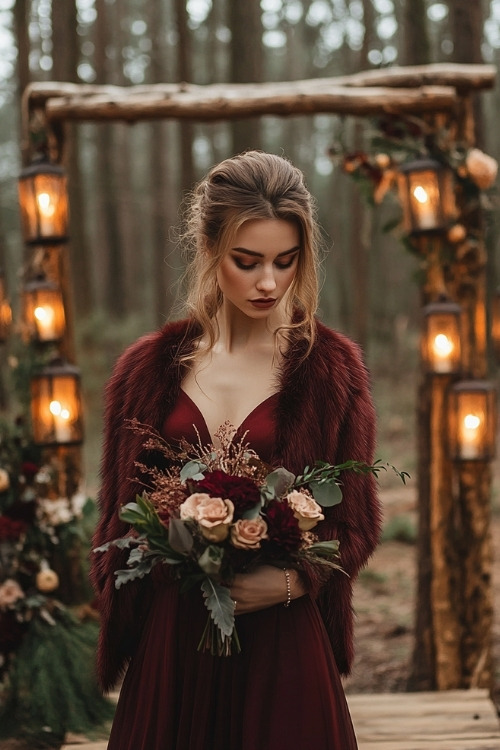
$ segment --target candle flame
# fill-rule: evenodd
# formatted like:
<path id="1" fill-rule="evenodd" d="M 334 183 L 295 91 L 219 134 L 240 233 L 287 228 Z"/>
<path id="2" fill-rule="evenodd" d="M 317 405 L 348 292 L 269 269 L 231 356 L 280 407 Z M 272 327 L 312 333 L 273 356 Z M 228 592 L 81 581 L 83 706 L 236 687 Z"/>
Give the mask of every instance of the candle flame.
<path id="1" fill-rule="evenodd" d="M 418 202 L 423 204 L 428 202 L 429 198 L 427 191 L 421 186 L 416 186 L 413 192 L 414 196 Z"/>
<path id="2" fill-rule="evenodd" d="M 49 409 L 52 414 L 64 420 L 69 420 L 70 416 L 70 412 L 68 408 L 63 406 L 58 400 L 54 400 L 50 402 Z"/>
<path id="3" fill-rule="evenodd" d="M 52 308 L 45 306 L 39 306 L 35 308 L 34 313 L 35 318 L 42 323 L 48 323 L 52 321 L 54 317 L 54 312 Z"/>
<path id="4" fill-rule="evenodd" d="M 474 430 L 478 429 L 478 428 L 481 423 L 481 419 L 476 415 L 472 414 L 469 414 L 464 417 L 464 425 L 467 429 Z"/>
<path id="5" fill-rule="evenodd" d="M 437 354 L 443 357 L 448 357 L 452 352 L 454 348 L 453 342 L 444 334 L 438 334 L 434 340 L 434 348 Z"/>
<path id="6" fill-rule="evenodd" d="M 45 192 L 37 195 L 36 199 L 41 212 L 47 217 L 52 217 L 55 211 L 55 207 L 52 202 L 50 194 Z"/>

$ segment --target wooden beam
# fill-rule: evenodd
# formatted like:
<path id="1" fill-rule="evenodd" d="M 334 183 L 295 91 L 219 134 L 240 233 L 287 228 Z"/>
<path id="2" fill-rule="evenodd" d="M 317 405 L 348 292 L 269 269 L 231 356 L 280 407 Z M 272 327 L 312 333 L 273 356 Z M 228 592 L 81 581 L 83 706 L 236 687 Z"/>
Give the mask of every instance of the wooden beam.
<path id="1" fill-rule="evenodd" d="M 450 111 L 458 102 L 457 94 L 452 87 L 425 86 L 418 89 L 358 88 L 336 87 L 327 91 L 309 90 L 296 82 L 288 85 L 287 89 L 276 84 L 263 87 L 243 84 L 238 87 L 197 87 L 185 86 L 167 95 L 155 91 L 124 93 L 113 96 L 99 94 L 88 96 L 63 96 L 46 99 L 46 113 L 49 121 L 76 120 L 124 120 L 130 122 L 138 120 L 175 118 L 202 121 L 226 120 L 265 115 L 285 116 L 324 113 L 345 114 L 365 116 L 384 112 L 405 113 L 419 113 L 427 111 Z"/>
<path id="2" fill-rule="evenodd" d="M 126 120 L 171 118 L 208 121 L 266 115 L 287 116 L 298 114 L 325 113 L 366 116 L 382 112 L 409 113 L 436 111 L 449 111 L 454 108 L 459 98 L 472 90 L 490 88 L 494 85 L 496 70 L 492 65 L 436 64 L 360 72 L 349 76 L 293 81 L 240 84 L 221 83 L 204 86 L 186 83 L 145 85 L 124 87 L 116 86 L 54 82 L 29 84 L 24 94 L 23 111 L 26 119 L 34 108 L 42 108 L 53 123 L 69 120 Z"/>

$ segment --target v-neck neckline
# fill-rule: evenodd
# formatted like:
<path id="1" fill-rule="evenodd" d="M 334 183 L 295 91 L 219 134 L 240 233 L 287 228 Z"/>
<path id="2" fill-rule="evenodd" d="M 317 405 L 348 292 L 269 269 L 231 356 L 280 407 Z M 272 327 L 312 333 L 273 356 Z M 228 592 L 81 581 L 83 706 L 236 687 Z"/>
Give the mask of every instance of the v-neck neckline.
<path id="1" fill-rule="evenodd" d="M 277 398 L 280 392 L 276 391 L 255 406 L 246 416 L 238 427 L 235 426 L 235 436 L 241 434 L 244 430 L 245 424 L 254 416 L 256 412 L 271 400 Z M 205 431 L 210 443 L 214 442 L 213 438 L 210 433 L 205 417 L 196 403 L 182 387 L 180 389 L 181 395 L 188 400 L 198 415 L 201 423 Z"/>

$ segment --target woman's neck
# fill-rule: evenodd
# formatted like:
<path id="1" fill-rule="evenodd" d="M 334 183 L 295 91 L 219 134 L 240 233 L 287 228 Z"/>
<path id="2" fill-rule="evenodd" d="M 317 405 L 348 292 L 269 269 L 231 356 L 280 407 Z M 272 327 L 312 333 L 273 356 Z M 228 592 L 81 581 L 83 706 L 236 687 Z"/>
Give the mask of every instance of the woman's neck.
<path id="1" fill-rule="evenodd" d="M 265 318 L 258 319 L 250 318 L 228 302 L 224 301 L 217 314 L 218 336 L 214 346 L 229 352 L 234 352 L 259 348 L 270 347 L 274 350 L 276 343 L 276 329 L 288 322 L 285 315 L 278 310 Z"/>

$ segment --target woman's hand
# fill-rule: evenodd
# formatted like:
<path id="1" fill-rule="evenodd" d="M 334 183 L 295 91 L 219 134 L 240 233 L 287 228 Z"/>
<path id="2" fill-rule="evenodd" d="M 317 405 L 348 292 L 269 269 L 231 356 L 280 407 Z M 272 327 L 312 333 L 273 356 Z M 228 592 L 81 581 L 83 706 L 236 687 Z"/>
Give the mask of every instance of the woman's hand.
<path id="1" fill-rule="evenodd" d="M 236 602 L 235 609 L 235 615 L 244 614 L 267 608 L 279 604 L 285 604 L 288 598 L 287 577 L 283 569 L 268 565 L 262 565 L 250 574 L 237 574 L 231 586 L 231 597 Z M 290 596 L 292 600 L 301 597 L 307 593 L 299 574 L 294 569 L 287 569 L 290 582 Z"/>

